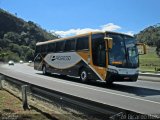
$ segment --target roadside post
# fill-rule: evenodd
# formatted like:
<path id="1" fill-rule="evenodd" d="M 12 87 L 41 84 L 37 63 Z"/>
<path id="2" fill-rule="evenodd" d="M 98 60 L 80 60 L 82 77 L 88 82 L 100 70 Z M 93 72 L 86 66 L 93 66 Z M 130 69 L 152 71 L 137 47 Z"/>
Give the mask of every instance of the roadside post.
<path id="1" fill-rule="evenodd" d="M 3 88 L 2 81 L 4 80 L 4 76 L 2 75 L 0 75 L 0 90 L 4 89 Z"/>
<path id="2" fill-rule="evenodd" d="M 29 109 L 27 98 L 27 93 L 28 85 L 23 85 L 21 86 L 22 90 L 22 99 L 23 109 L 25 110 Z"/>

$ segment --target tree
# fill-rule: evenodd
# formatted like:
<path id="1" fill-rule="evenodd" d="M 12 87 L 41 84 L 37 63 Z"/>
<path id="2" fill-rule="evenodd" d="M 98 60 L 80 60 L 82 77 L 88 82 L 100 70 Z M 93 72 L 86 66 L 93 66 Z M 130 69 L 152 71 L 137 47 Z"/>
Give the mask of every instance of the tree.
<path id="1" fill-rule="evenodd" d="M 0 53 L 0 57 L 3 57 L 8 55 L 8 53 Z"/>
<path id="2" fill-rule="evenodd" d="M 22 49 L 19 45 L 12 43 L 8 46 L 10 46 L 10 50 L 14 52 L 15 53 L 17 53 L 20 57 L 23 53 L 23 50 Z"/>
<path id="3" fill-rule="evenodd" d="M 27 61 L 35 59 L 34 58 L 34 50 L 30 49 L 29 49 L 26 54 L 25 59 Z"/>
<path id="4" fill-rule="evenodd" d="M 160 57 L 160 40 L 158 40 L 157 45 L 156 52 L 159 57 Z"/>
<path id="5" fill-rule="evenodd" d="M 14 43 L 18 44 L 17 43 L 19 44 L 20 39 L 20 35 L 14 32 L 6 32 L 8 33 L 4 34 L 4 38 L 2 39 L 8 39 Z"/>
<path id="6" fill-rule="evenodd" d="M 21 59 L 26 60 L 24 59 L 28 60 L 32 59 L 33 61 L 35 45 L 38 42 L 44 41 L 57 38 L 56 34 L 54 34 L 54 35 L 41 28 L 40 26 L 35 23 L 31 21 L 29 21 L 27 22 L 20 18 L 17 18 L 16 16 L 9 13 L 5 11 L 0 8 L 0 51 L 3 51 L 4 53 L 8 53 L 8 56 L 4 56 L 3 59 L 3 60 L 7 61 L 11 59 L 18 60 L 21 58 Z M 15 55 L 15 59 L 14 57 L 13 55 Z M 2 56 L 1 59 L 2 61 Z"/>
<path id="7" fill-rule="evenodd" d="M 156 46 L 158 41 L 159 39 L 160 41 L 160 27 L 158 23 L 157 25 L 151 26 L 145 29 L 136 35 L 135 35 L 138 41 L 141 42 L 146 43 L 148 45 L 152 46 Z"/>
<path id="8" fill-rule="evenodd" d="M 7 47 L 8 47 L 9 43 L 10 43 L 12 42 L 8 39 L 0 39 L 0 47 L 3 49 Z"/>

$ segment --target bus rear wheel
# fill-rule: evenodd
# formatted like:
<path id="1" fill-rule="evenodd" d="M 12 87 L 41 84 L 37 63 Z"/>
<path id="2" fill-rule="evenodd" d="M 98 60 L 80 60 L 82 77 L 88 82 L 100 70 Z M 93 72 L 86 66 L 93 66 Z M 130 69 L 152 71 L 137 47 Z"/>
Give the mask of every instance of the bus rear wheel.
<path id="1" fill-rule="evenodd" d="M 80 78 L 83 83 L 85 83 L 89 81 L 88 78 L 88 74 L 87 70 L 83 68 L 80 72 Z"/>
<path id="2" fill-rule="evenodd" d="M 42 69 L 43 75 L 46 75 L 47 71 L 46 73 L 46 67 L 44 65 Z"/>
<path id="3" fill-rule="evenodd" d="M 45 75 L 50 75 L 52 73 L 47 72 L 46 67 L 47 66 L 43 66 L 42 71 L 44 76 Z"/>

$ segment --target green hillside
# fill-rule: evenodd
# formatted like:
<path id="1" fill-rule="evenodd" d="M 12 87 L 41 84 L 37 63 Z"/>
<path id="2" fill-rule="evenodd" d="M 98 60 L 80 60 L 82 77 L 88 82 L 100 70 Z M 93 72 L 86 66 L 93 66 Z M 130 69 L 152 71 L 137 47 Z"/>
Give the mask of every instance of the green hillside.
<path id="1" fill-rule="evenodd" d="M 160 23 L 157 24 L 152 26 L 150 26 L 141 31 L 137 34 L 135 35 L 138 41 L 144 43 L 145 43 L 150 46 L 156 47 L 156 52 L 159 57 L 160 55 Z"/>
<path id="2" fill-rule="evenodd" d="M 148 27 L 145 29 L 141 31 L 136 35 L 135 35 L 138 41 L 144 43 L 146 43 L 148 45 L 147 50 L 147 54 L 145 55 L 140 55 L 140 70 L 143 71 L 160 71 L 160 24 L 158 24 Z"/>
<path id="3" fill-rule="evenodd" d="M 58 37 L 54 35 L 50 33 L 49 33 L 36 24 L 34 22 L 30 21 L 27 22 L 22 19 L 15 16 L 1 9 L 0 10 L 0 61 L 6 61 L 10 60 L 19 61 L 20 59 L 28 61 L 29 60 L 33 60 L 34 54 L 34 50 L 36 42 L 44 41 L 57 38 Z"/>

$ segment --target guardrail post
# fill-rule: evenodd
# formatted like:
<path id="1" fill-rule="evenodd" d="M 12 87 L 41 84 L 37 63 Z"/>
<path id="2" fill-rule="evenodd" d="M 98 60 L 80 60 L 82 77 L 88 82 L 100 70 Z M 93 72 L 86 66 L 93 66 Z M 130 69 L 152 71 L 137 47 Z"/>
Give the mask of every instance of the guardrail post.
<path id="1" fill-rule="evenodd" d="M 2 87 L 2 81 L 0 77 L 0 90 L 2 90 L 4 88 Z M 1 76 L 0 76 L 1 77 Z"/>
<path id="2" fill-rule="evenodd" d="M 23 85 L 21 86 L 22 90 L 22 99 L 23 109 L 25 110 L 29 109 L 27 98 L 27 91 L 28 85 Z"/>
<path id="3" fill-rule="evenodd" d="M 2 75 L 0 75 L 0 90 L 4 89 L 3 88 L 2 81 L 4 80 L 4 76 Z"/>

